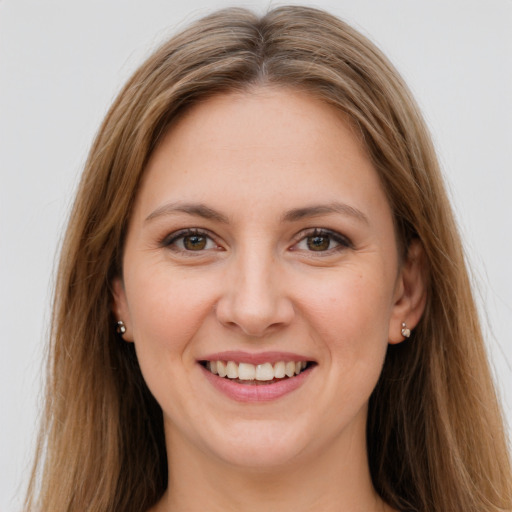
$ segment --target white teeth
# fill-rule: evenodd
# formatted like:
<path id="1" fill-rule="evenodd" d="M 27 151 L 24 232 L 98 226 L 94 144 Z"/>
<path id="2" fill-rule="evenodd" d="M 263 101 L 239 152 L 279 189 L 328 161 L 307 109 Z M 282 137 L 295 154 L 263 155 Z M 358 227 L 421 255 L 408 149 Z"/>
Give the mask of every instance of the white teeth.
<path id="1" fill-rule="evenodd" d="M 290 377 L 294 376 L 295 372 L 295 362 L 291 361 L 293 362 L 287 362 L 285 366 L 285 372 L 286 376 Z"/>
<path id="2" fill-rule="evenodd" d="M 285 376 L 285 363 L 283 362 L 276 362 L 274 366 L 274 377 L 277 378 L 284 378 Z"/>
<path id="3" fill-rule="evenodd" d="M 301 373 L 307 366 L 307 361 L 290 361 L 286 362 L 282 361 L 277 362 L 273 365 L 269 362 L 257 365 L 246 363 L 237 363 L 233 361 L 207 361 L 205 366 L 211 373 L 231 379 L 236 379 L 250 381 L 271 381 L 274 379 L 283 379 L 285 376 L 292 377 Z"/>
<path id="4" fill-rule="evenodd" d="M 226 369 L 227 377 L 231 379 L 237 379 L 238 377 L 239 371 L 238 366 L 235 362 L 231 361 L 227 361 Z"/>
<path id="5" fill-rule="evenodd" d="M 240 363 L 238 367 L 238 376 L 240 380 L 255 380 L 256 378 L 256 368 L 254 365 L 246 363 Z"/>
<path id="6" fill-rule="evenodd" d="M 218 375 L 221 377 L 226 377 L 227 373 L 226 370 L 226 366 L 224 362 L 222 361 L 217 361 L 217 367 Z"/>
<path id="7" fill-rule="evenodd" d="M 266 363 L 258 365 L 257 364 L 256 371 L 256 380 L 263 381 L 269 381 L 274 379 L 274 371 L 273 367 L 271 363 Z"/>

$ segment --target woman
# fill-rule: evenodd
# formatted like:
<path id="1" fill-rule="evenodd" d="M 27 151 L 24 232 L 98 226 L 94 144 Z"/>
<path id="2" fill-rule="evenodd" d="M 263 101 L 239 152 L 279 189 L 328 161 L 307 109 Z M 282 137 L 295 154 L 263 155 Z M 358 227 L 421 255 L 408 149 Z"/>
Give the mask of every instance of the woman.
<path id="1" fill-rule="evenodd" d="M 59 271 L 54 312 L 46 412 L 27 508 L 46 510 L 256 510 L 350 510 L 479 511 L 512 509 L 512 478 L 502 422 L 488 367 L 459 239 L 427 130 L 410 94 L 392 66 L 369 41 L 342 22 L 321 11 L 300 7 L 276 8 L 261 19 L 244 10 L 221 11 L 194 24 L 164 45 L 138 70 L 115 101 L 92 148 L 69 225 Z"/>

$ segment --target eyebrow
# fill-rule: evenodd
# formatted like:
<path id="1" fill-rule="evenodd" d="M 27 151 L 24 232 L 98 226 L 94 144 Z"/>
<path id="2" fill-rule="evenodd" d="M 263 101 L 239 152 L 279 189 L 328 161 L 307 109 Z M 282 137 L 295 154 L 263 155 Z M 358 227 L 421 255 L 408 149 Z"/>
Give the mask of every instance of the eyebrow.
<path id="1" fill-rule="evenodd" d="M 335 202 L 327 204 L 315 205 L 289 210 L 280 219 L 285 222 L 295 222 L 307 218 L 312 218 L 335 213 L 352 217 L 366 224 L 370 224 L 367 216 L 361 211 L 344 203 Z M 162 216 L 182 213 L 220 222 L 225 224 L 229 223 L 228 217 L 221 213 L 201 203 L 186 203 L 177 202 L 165 204 L 159 207 L 146 217 L 145 222 L 147 222 Z"/>
<path id="2" fill-rule="evenodd" d="M 338 202 L 333 202 L 328 204 L 314 205 L 290 210 L 283 215 L 282 219 L 283 221 L 292 222 L 304 219 L 305 218 L 311 218 L 336 213 L 352 217 L 366 224 L 369 224 L 368 217 L 361 211 L 347 204 Z"/>
<path id="3" fill-rule="evenodd" d="M 227 217 L 221 213 L 201 203 L 182 203 L 178 202 L 176 203 L 169 203 L 162 206 L 153 211 L 145 220 L 147 222 L 161 216 L 183 213 L 203 218 L 217 221 L 223 223 L 227 223 L 229 222 Z"/>

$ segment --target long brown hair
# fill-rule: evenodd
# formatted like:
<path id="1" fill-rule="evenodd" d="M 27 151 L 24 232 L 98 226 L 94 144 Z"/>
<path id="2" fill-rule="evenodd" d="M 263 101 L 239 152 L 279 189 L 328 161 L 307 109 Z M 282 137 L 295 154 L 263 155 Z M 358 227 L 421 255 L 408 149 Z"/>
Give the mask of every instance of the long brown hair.
<path id="1" fill-rule="evenodd" d="M 193 24 L 158 49 L 131 78 L 111 107 L 91 149 L 64 241 L 56 286 L 50 345 L 46 405 L 37 456 L 26 503 L 27 510 L 62 511 L 142 511 L 157 503 L 167 484 L 167 464 L 161 411 L 144 382 L 131 344 L 124 343 L 115 335 L 110 284 L 121 269 L 123 238 L 137 188 L 149 157 L 173 119 L 192 104 L 212 95 L 257 86 L 273 85 L 302 89 L 349 115 L 361 132 L 370 156 L 385 188 L 394 216 L 400 244 L 405 250 L 413 237 L 422 243 L 428 264 L 428 298 L 424 315 L 408 343 L 390 346 L 380 380 L 370 400 L 367 434 L 369 462 L 374 485 L 384 500 L 397 509 L 421 512 L 475 512 L 512 509 L 512 477 L 502 419 L 494 391 L 460 241 L 429 134 L 413 99 L 395 69 L 372 43 L 343 22 L 325 12 L 305 7 L 280 7 L 260 18 L 243 8 L 220 11 Z"/>

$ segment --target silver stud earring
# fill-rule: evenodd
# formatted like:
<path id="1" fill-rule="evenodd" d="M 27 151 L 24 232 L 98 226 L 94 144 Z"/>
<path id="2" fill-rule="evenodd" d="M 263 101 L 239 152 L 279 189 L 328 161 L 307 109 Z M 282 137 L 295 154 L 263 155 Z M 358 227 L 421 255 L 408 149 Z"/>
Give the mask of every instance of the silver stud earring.
<path id="1" fill-rule="evenodd" d="M 123 321 L 122 322 L 121 320 L 117 322 L 116 327 L 116 332 L 121 335 L 125 333 L 126 331 L 126 327 Z"/>
<path id="2" fill-rule="evenodd" d="M 411 331 L 407 326 L 405 322 L 404 322 L 400 325 L 402 326 L 401 333 L 404 338 L 410 338 L 411 332 Z"/>

